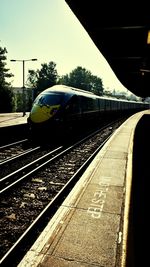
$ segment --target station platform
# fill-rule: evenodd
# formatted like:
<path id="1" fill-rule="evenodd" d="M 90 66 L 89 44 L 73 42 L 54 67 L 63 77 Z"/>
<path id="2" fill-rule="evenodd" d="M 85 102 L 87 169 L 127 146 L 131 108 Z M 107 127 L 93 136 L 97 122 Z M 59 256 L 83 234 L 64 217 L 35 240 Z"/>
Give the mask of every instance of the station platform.
<path id="1" fill-rule="evenodd" d="M 24 117 L 22 112 L 17 112 L 15 113 L 0 113 L 0 128 L 5 127 L 14 126 L 27 123 L 27 119 L 29 115 L 29 113 L 28 111 Z"/>
<path id="2" fill-rule="evenodd" d="M 22 112 L 17 112 L 15 113 L 0 113 L 0 145 L 4 145 L 9 142 L 9 143 L 14 142 L 19 139 L 22 138 L 22 139 L 26 138 L 28 130 L 27 123 L 27 119 L 29 115 L 29 112 L 26 113 L 24 117 Z"/>
<path id="3" fill-rule="evenodd" d="M 98 154 L 55 214 L 39 237 L 18 265 L 18 267 L 109 267 L 118 267 L 135 266 L 126 264 L 127 258 L 130 204 L 132 177 L 132 171 L 133 149 L 135 128 L 140 120 L 145 114 L 150 116 L 150 111 L 146 110 L 135 114 L 125 121 L 114 133 Z"/>

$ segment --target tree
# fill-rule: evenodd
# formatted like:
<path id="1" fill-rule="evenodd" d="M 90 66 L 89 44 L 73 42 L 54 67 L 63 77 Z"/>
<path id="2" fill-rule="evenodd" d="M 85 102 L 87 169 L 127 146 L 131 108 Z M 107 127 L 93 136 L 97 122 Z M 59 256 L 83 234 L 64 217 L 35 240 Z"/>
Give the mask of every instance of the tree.
<path id="1" fill-rule="evenodd" d="M 28 71 L 29 75 L 28 76 L 28 86 L 36 90 L 36 95 L 42 91 L 46 89 L 51 86 L 55 85 L 57 82 L 58 76 L 56 68 L 56 64 L 52 61 L 48 63 L 49 64 L 45 63 L 41 64 L 41 70 L 37 69 L 37 71 L 31 70 Z"/>
<path id="2" fill-rule="evenodd" d="M 104 88 L 103 87 L 102 81 L 99 77 L 92 75 L 92 73 L 84 68 L 83 68 L 80 66 L 77 67 L 77 68 L 73 70 L 70 74 L 67 74 L 61 77 L 59 81 L 59 83 L 64 84 L 70 86 L 88 91 L 92 91 L 94 93 L 98 95 L 102 95 L 103 93 Z"/>
<path id="3" fill-rule="evenodd" d="M 101 78 L 97 77 L 98 76 L 91 75 L 90 87 L 90 91 L 91 91 L 97 95 L 102 96 L 104 91 L 103 83 L 102 82 Z"/>
<path id="4" fill-rule="evenodd" d="M 7 59 L 6 55 L 7 51 L 6 48 L 4 48 L 0 47 L 0 112 L 11 112 L 13 107 L 13 94 L 11 90 L 10 83 L 7 82 L 6 79 L 12 77 L 13 75 L 7 72 L 10 70 L 6 68 L 6 64 L 5 60 Z"/>
<path id="5" fill-rule="evenodd" d="M 23 102 L 22 93 L 18 92 L 17 93 L 15 96 L 16 106 L 16 111 L 18 112 L 22 112 L 23 108 Z"/>

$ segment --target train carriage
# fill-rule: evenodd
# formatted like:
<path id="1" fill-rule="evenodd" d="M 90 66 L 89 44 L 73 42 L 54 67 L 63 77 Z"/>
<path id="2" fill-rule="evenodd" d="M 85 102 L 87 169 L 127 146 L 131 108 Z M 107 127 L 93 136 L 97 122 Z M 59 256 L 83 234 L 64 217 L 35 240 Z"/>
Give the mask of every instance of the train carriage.
<path id="1" fill-rule="evenodd" d="M 91 126 L 101 121 L 119 114 L 122 115 L 126 113 L 136 112 L 140 110 L 149 108 L 149 104 L 147 103 L 138 102 L 102 97 L 96 95 L 91 92 L 86 91 L 71 87 L 63 85 L 55 85 L 45 90 L 38 95 L 33 104 L 28 120 L 29 132 L 32 139 L 43 139 L 65 135 L 81 128 L 85 128 Z"/>

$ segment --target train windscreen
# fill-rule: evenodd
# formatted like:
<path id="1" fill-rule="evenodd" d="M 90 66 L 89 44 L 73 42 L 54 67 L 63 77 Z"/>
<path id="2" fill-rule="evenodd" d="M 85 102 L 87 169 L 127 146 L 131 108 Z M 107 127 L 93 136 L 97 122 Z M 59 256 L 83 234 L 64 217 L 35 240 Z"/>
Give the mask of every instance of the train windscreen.
<path id="1" fill-rule="evenodd" d="M 51 106 L 56 105 L 60 105 L 68 100 L 68 97 L 65 96 L 65 94 L 59 94 L 50 93 L 48 94 L 41 94 L 38 96 L 37 97 L 34 102 L 34 104 L 40 105 L 44 106 L 43 105 L 47 106 L 45 105 Z"/>

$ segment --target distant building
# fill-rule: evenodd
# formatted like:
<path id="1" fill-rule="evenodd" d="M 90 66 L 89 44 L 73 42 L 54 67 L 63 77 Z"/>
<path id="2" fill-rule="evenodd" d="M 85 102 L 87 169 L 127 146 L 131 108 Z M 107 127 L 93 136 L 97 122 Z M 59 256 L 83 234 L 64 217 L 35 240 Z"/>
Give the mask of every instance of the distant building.
<path id="1" fill-rule="evenodd" d="M 15 95 L 19 93 L 19 94 L 23 94 L 23 87 L 12 87 L 12 90 Z M 28 94 L 28 93 L 32 95 L 33 90 L 34 89 L 25 87 L 24 90 L 25 95 L 27 98 Z"/>
<path id="2" fill-rule="evenodd" d="M 24 105 L 25 105 L 25 109 L 26 111 L 30 110 L 32 103 L 34 99 L 34 92 L 32 88 L 28 88 L 26 87 L 25 86 L 24 91 L 22 87 L 13 87 L 11 88 L 14 94 L 14 111 L 22 111 Z"/>

